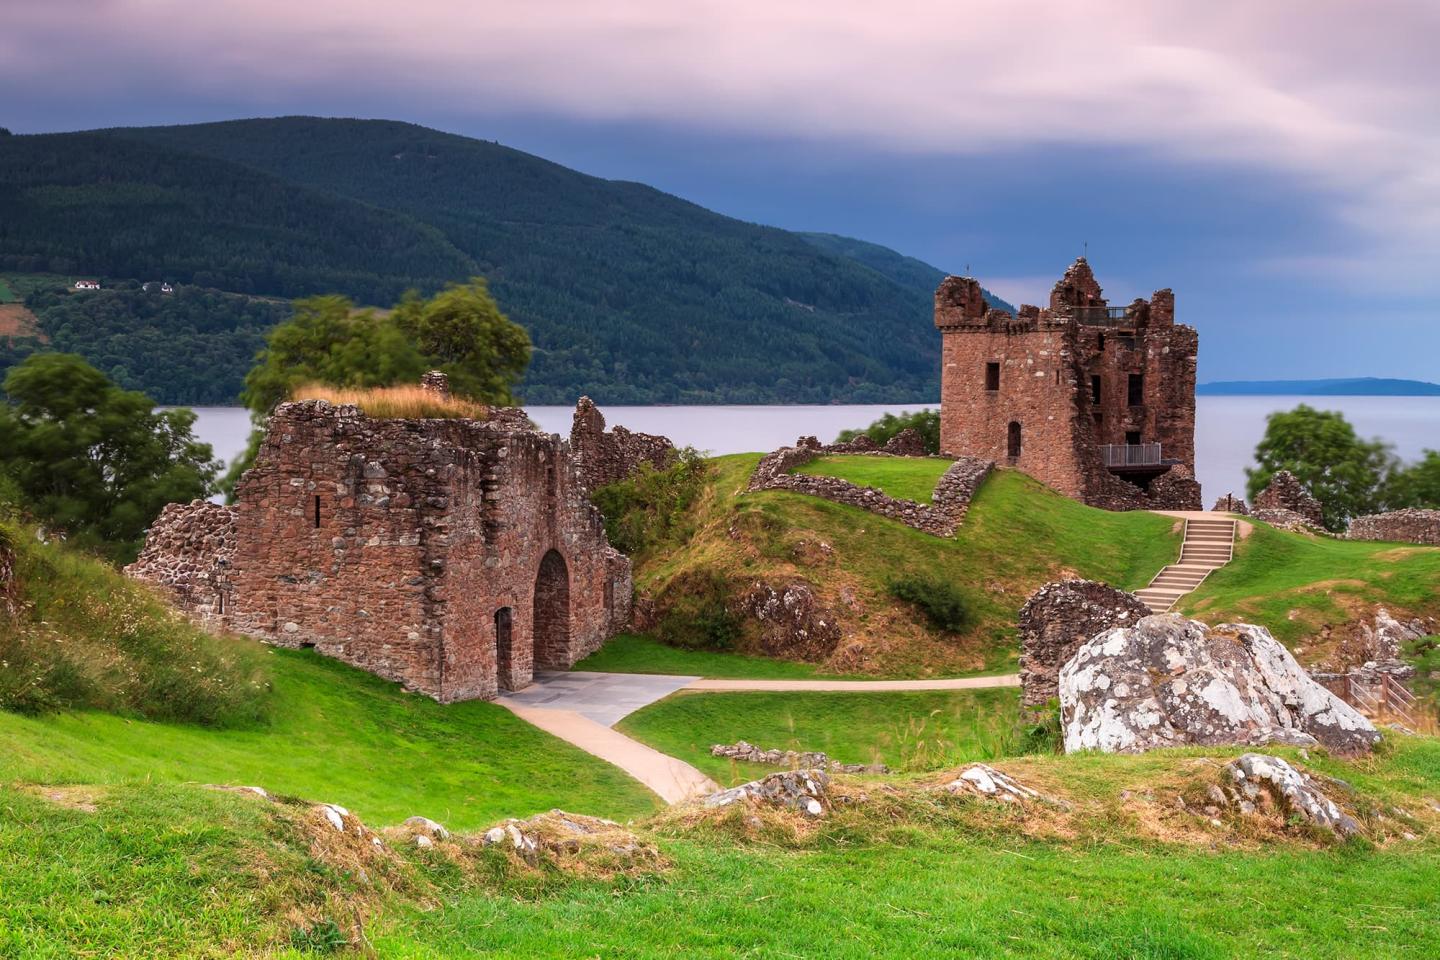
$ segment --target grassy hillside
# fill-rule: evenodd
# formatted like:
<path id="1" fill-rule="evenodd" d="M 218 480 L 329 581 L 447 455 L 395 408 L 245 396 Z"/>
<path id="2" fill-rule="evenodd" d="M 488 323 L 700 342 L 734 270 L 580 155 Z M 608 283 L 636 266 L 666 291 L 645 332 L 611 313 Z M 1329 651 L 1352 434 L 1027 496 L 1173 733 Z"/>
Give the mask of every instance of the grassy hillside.
<path id="1" fill-rule="evenodd" d="M 1179 552 L 1176 521 L 1146 513 L 1113 513 L 1090 508 L 1058 495 L 1017 471 L 998 471 L 983 485 L 963 526 L 952 539 L 937 538 L 856 508 L 789 492 L 743 492 L 758 455 L 719 457 L 690 525 L 637 558 L 636 589 L 656 599 L 661 610 L 720 585 L 732 596 L 758 580 L 806 579 L 840 622 L 845 638 L 837 655 L 820 667 L 825 673 L 920 676 L 1003 670 L 1015 663 L 1014 619 L 1029 592 L 1050 579 L 1080 575 L 1138 589 Z M 889 586 L 896 577 L 919 573 L 932 575 L 958 588 L 973 615 L 973 627 L 959 634 L 938 633 L 917 610 L 890 597 Z M 944 462 L 928 459 L 828 458 L 817 467 L 905 494 L 933 482 Z M 747 634 L 739 640 L 740 652 L 754 652 L 753 637 Z"/>
<path id="2" fill-rule="evenodd" d="M 1375 608 L 1383 605 L 1398 617 L 1440 617 L 1440 548 L 1369 542 L 1354 542 L 1290 534 L 1254 521 L 1254 533 L 1238 542 L 1233 562 L 1212 574 L 1196 592 L 1180 600 L 1179 611 L 1211 622 L 1234 621 L 1261 623 L 1287 644 L 1298 648 L 1303 661 L 1315 665 L 1344 652 L 1346 643 L 1353 639 L 1361 622 L 1373 619 Z"/>

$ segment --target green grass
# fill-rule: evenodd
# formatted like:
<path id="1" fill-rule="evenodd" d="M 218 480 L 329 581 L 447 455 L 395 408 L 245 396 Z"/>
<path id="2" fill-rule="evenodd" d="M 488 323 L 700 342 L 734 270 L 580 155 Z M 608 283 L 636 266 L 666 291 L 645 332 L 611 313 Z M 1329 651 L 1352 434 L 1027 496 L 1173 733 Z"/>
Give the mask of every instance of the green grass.
<path id="1" fill-rule="evenodd" d="M 1374 605 L 1385 604 L 1394 612 L 1416 616 L 1440 613 L 1440 549 L 1409 545 L 1345 541 L 1286 533 L 1255 522 L 1253 534 L 1238 541 L 1233 562 L 1213 573 L 1197 591 L 1182 599 L 1179 610 L 1210 622 L 1237 621 L 1262 624 L 1288 645 L 1316 635 L 1327 625 L 1343 624 L 1369 615 Z"/>
<path id="2" fill-rule="evenodd" d="M 1009 747 L 1017 704 L 1016 691 L 1002 688 L 967 691 L 931 691 L 895 693 L 773 693 L 765 692 L 676 694 L 625 717 L 616 728 L 662 752 L 682 758 L 722 783 L 744 782 L 760 776 L 767 768 L 710 756 L 711 745 L 745 740 L 763 749 L 821 751 L 843 763 L 885 763 L 895 770 L 930 770 L 967 760 L 991 758 Z"/>
<path id="3" fill-rule="evenodd" d="M 342 804 L 377 825 L 399 822 L 410 815 L 424 815 L 456 828 L 477 828 L 508 816 L 524 816 L 560 805 L 620 819 L 652 811 L 658 801 L 646 790 L 617 769 L 526 724 L 496 704 L 477 702 L 442 705 L 338 662 L 308 652 L 272 651 L 275 693 L 272 716 L 264 727 L 225 730 L 139 721 L 97 712 L 74 712 L 34 719 L 0 712 L 0 781 L 104 784 L 148 781 L 254 784 L 280 794 Z"/>
<path id="4" fill-rule="evenodd" d="M 940 478 L 953 464 L 952 460 L 941 458 L 917 458 L 839 454 L 820 457 L 797 468 L 795 472 L 843 479 L 861 486 L 875 487 L 891 497 L 930 504 L 934 487 Z"/>
<path id="5" fill-rule="evenodd" d="M 635 634 L 619 634 L 608 641 L 597 651 L 575 665 L 574 670 L 625 673 L 662 674 L 716 678 L 771 679 L 810 679 L 830 676 L 817 672 L 816 665 L 719 651 L 685 649 L 666 645 L 647 635 Z"/>

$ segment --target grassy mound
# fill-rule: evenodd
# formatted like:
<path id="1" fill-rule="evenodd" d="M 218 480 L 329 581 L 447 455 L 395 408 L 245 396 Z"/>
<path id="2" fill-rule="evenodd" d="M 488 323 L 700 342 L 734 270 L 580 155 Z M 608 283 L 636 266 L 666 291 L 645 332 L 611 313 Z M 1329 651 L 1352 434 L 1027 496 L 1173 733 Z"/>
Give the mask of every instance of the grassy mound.
<path id="1" fill-rule="evenodd" d="M 710 616 L 757 580 L 806 580 L 839 622 L 846 642 L 819 670 L 831 674 L 922 676 L 1010 669 L 1015 663 L 1014 619 L 1029 593 L 1048 580 L 1071 575 L 1102 579 L 1133 590 L 1143 585 L 1179 552 L 1177 522 L 1149 513 L 1113 513 L 1090 508 L 1058 495 L 1021 473 L 1000 470 L 983 485 L 964 524 L 953 539 L 938 538 L 859 509 L 808 496 L 779 491 L 743 492 L 757 455 L 718 457 L 682 535 L 653 545 L 637 556 L 636 590 L 656 600 L 663 638 L 665 609 L 699 610 Z M 940 460 L 837 457 L 818 462 L 859 482 L 868 482 L 894 492 L 932 484 L 946 464 Z M 955 595 L 946 601 L 967 608 L 969 628 L 956 633 L 937 629 L 918 605 L 894 600 L 892 585 L 909 574 L 949 583 Z M 734 652 L 757 653 L 754 622 L 737 620 Z"/>
<path id="2" fill-rule="evenodd" d="M 836 477 L 861 486 L 869 486 L 878 489 L 892 497 L 930 504 L 934 487 L 940 478 L 951 466 L 953 461 L 942 458 L 906 458 L 858 455 L 830 455 L 821 457 L 799 467 L 795 472 L 814 475 Z"/>
<path id="3" fill-rule="evenodd" d="M 13 582 L 7 589 L 8 602 L 0 602 L 0 710 L 36 713 L 69 708 L 92 708 L 154 719 L 224 726 L 253 724 L 266 718 L 271 694 L 261 645 L 237 638 L 217 639 L 189 624 L 142 586 L 127 579 L 102 562 L 59 546 L 38 541 L 33 530 L 19 524 L 0 523 L 0 551 L 13 558 Z"/>
<path id="4" fill-rule="evenodd" d="M 528 725 L 497 705 L 481 701 L 442 705 L 343 664 L 309 652 L 268 650 L 275 692 L 267 724 L 249 728 L 220 730 L 186 725 L 144 722 L 89 711 L 34 718 L 0 713 L 0 782 L 122 784 L 143 781 L 254 784 L 273 792 L 341 803 L 378 827 L 421 814 L 463 830 L 561 805 L 619 819 L 647 812 L 659 801 L 621 771 Z"/>
<path id="5" fill-rule="evenodd" d="M 1399 617 L 1440 617 L 1440 548 L 1370 542 L 1354 542 L 1282 532 L 1255 521 L 1252 534 L 1238 541 L 1233 562 L 1212 574 L 1197 591 L 1180 600 L 1179 611 L 1209 622 L 1239 621 L 1265 625 L 1278 639 L 1295 648 L 1303 661 L 1314 665 L 1336 655 L 1355 637 L 1360 623 L 1373 618 L 1375 607 L 1383 605 Z"/>

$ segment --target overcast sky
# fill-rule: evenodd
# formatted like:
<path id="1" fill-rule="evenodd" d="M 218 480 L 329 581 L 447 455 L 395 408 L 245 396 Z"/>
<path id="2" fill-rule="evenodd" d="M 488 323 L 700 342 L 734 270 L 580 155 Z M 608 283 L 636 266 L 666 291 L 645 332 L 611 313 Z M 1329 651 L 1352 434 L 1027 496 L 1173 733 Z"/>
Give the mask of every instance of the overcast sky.
<path id="1" fill-rule="evenodd" d="M 405 119 L 509 144 L 597 175 L 643 181 L 731 215 L 790 228 L 840 232 L 883 243 L 951 271 L 969 270 L 1008 299 L 1036 301 L 1082 248 L 1114 301 L 1174 287 L 1179 318 L 1200 328 L 1202 379 L 1368 375 L 1440 378 L 1440 2 L 1382 0 L 989 2 L 697 0 L 469 0 L 231 0 L 0 0 L 0 124 L 20 133 L 298 113 Z"/>

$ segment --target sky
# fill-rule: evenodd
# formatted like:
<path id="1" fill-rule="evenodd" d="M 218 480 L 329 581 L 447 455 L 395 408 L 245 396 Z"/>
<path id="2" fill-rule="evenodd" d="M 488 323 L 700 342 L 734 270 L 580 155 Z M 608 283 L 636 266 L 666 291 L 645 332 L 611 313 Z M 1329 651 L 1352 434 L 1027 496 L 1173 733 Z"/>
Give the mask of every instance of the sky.
<path id="1" fill-rule="evenodd" d="M 1365 376 L 1440 379 L 1440 64 L 1440 3 L 1391 0 L 1205 0 L 1001 0 L 997 2 L 726 0 L 480 0 L 302 0 L 0 0 L 0 124 L 20 133 L 296 114 L 402 119 L 507 144 L 599 176 L 645 182 L 731 216 L 792 229 L 831 231 L 878 242 L 952 272 L 969 272 L 1010 301 L 1042 302 L 1067 263 L 1085 252 L 1113 303 L 1173 287 L 1179 319 L 1201 330 L 1201 380 Z"/>

